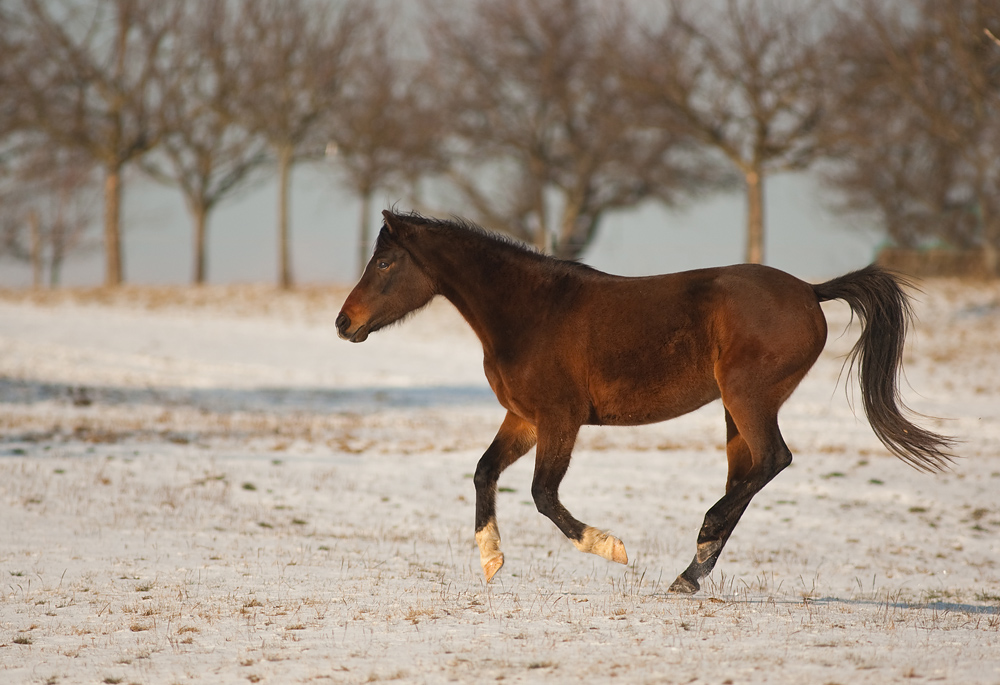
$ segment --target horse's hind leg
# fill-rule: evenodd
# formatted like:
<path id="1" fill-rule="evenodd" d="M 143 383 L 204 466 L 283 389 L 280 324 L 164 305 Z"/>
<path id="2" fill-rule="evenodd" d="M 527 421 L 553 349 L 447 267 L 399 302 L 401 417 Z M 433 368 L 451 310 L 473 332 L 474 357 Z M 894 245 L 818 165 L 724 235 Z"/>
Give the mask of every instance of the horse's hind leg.
<path id="1" fill-rule="evenodd" d="M 726 493 L 707 513 L 698 537 L 698 545 L 696 555 L 687 568 L 669 588 L 671 592 L 691 594 L 700 590 L 699 580 L 708 575 L 714 567 L 722 550 L 753 497 L 782 470 L 791 462 L 792 457 L 778 430 L 776 417 L 759 423 L 761 428 L 756 435 L 750 434 L 757 449 L 755 454 L 727 408 L 726 412 L 727 434 L 727 456 L 729 464 Z"/>
<path id="2" fill-rule="evenodd" d="M 627 564 L 627 555 L 622 541 L 603 531 L 586 525 L 573 517 L 558 499 L 558 488 L 569 466 L 573 444 L 579 427 L 575 426 L 572 430 L 540 432 L 532 485 L 532 495 L 538 511 L 550 519 L 573 543 L 580 551 L 592 553 L 618 563 Z"/>
<path id="3" fill-rule="evenodd" d="M 481 564 L 487 583 L 502 566 L 504 561 L 503 555 L 499 548 L 500 540 L 496 518 L 496 490 L 498 478 L 503 470 L 529 451 L 536 441 L 535 427 L 509 411 L 495 438 L 478 463 L 474 478 L 476 493 L 476 541 L 479 548 Z"/>
<path id="4" fill-rule="evenodd" d="M 726 445 L 728 469 L 726 492 L 730 492 L 736 485 L 746 479 L 753 465 L 753 458 L 748 445 L 736 426 L 728 409 L 725 409 L 725 416 L 727 431 L 727 441 Z"/>

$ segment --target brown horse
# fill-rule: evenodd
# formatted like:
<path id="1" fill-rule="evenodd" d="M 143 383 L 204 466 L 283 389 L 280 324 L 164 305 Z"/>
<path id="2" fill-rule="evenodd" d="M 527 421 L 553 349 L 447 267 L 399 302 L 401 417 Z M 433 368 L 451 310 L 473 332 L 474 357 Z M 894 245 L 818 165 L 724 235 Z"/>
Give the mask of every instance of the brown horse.
<path id="1" fill-rule="evenodd" d="M 574 518 L 558 500 L 558 487 L 567 470 L 581 425 L 636 425 L 668 420 L 722 398 L 727 432 L 728 475 L 725 495 L 707 512 L 697 540 L 696 556 L 669 589 L 692 594 L 712 568 L 751 499 L 793 459 L 778 428 L 777 413 L 813 364 L 826 343 L 827 325 L 819 303 L 836 298 L 847 302 L 864 326 L 848 362 L 858 366 L 864 410 L 875 433 L 890 451 L 920 470 L 939 471 L 949 462 L 952 440 L 913 425 L 902 413 L 897 384 L 910 308 L 899 279 L 874 265 L 818 285 L 810 285 L 786 273 L 760 265 L 741 265 L 638 278 L 613 276 L 574 262 L 557 260 L 466 223 L 386 212 L 373 256 L 335 321 L 341 337 L 356 343 L 423 306 L 440 294 L 456 307 L 483 342 L 485 375 L 507 415 L 476 469 L 476 539 L 487 582 L 504 564 L 495 514 L 496 485 L 501 472 L 537 444 L 531 493 L 538 508 L 580 549 L 620 563 L 628 563 L 622 541 Z"/>

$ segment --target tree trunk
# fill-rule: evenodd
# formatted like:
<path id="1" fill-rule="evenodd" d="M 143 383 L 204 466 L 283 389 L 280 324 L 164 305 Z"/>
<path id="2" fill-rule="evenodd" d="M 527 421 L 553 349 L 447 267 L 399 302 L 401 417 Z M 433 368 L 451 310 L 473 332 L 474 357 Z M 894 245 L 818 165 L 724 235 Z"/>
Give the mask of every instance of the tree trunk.
<path id="1" fill-rule="evenodd" d="M 536 246 L 538 250 L 544 254 L 549 255 L 554 254 L 555 246 L 555 238 L 545 218 L 541 217 L 539 223 L 539 231 L 536 238 Z"/>
<path id="2" fill-rule="evenodd" d="M 121 247 L 121 231 L 120 227 L 122 162 L 119 156 L 106 170 L 105 187 L 105 255 L 106 263 L 105 286 L 120 286 L 124 280 Z M 115 69 L 112 78 L 114 83 L 120 83 L 125 72 L 128 37 L 132 16 L 132 7 L 123 3 L 118 3 L 116 7 L 116 27 L 118 32 Z M 111 107 L 111 117 L 114 123 L 111 139 L 106 141 L 105 145 L 110 145 L 114 155 L 120 155 L 122 130 L 122 103 L 119 97 Z"/>
<path id="3" fill-rule="evenodd" d="M 53 289 L 59 286 L 61 274 L 61 267 L 67 250 L 68 230 L 64 210 L 69 200 L 63 194 L 57 218 L 50 227 L 48 238 L 49 248 L 49 287 Z"/>
<path id="4" fill-rule="evenodd" d="M 370 219 L 372 196 L 372 190 L 365 188 L 361 194 L 361 201 L 360 216 L 358 278 L 362 275 L 369 259 L 372 246 L 371 224 Z"/>
<path id="5" fill-rule="evenodd" d="M 575 258 L 573 241 L 577 220 L 579 216 L 578 206 L 569 199 L 563 209 L 563 214 L 558 236 L 558 242 L 554 245 L 553 254 L 558 257 L 566 259 L 571 259 Z"/>
<path id="6" fill-rule="evenodd" d="M 122 284 L 123 278 L 120 232 L 121 178 L 121 165 L 116 165 L 106 169 L 105 186 L 105 201 L 104 234 L 106 267 L 105 272 L 105 286 L 118 286 Z"/>
<path id="7" fill-rule="evenodd" d="M 206 228 L 207 212 L 206 208 L 203 204 L 196 206 L 192 206 L 192 210 L 194 221 L 194 270 L 193 281 L 195 285 L 203 285 L 206 280 Z"/>
<path id="8" fill-rule="evenodd" d="M 289 242 L 289 196 L 290 176 L 292 163 L 293 149 L 288 145 L 279 149 L 279 215 L 278 219 L 279 259 L 279 286 L 284 289 L 290 288 L 293 283 L 290 265 Z"/>
<path id="9" fill-rule="evenodd" d="M 538 225 L 537 230 L 534 236 L 534 247 L 540 252 L 544 254 L 551 254 L 552 250 L 552 241 L 545 214 L 542 208 L 538 214 Z"/>
<path id="10" fill-rule="evenodd" d="M 1000 254 L 998 254 L 998 239 L 1000 235 L 993 225 L 994 218 L 987 208 L 986 200 L 981 197 L 977 200 L 979 208 L 979 218 L 982 226 L 983 236 L 983 243 L 982 254 L 984 271 L 988 277 L 994 277 L 1000 274 Z"/>
<path id="11" fill-rule="evenodd" d="M 746 263 L 762 264 L 764 257 L 764 218 L 763 195 L 763 180 L 757 168 L 744 173 L 747 186 L 747 226 Z"/>
<path id="12" fill-rule="evenodd" d="M 61 273 L 62 258 L 53 257 L 50 262 L 49 277 L 49 288 L 54 289 L 58 287 L 60 283 Z"/>
<path id="13" fill-rule="evenodd" d="M 61 277 L 61 269 L 64 258 L 64 250 L 61 243 L 53 243 L 49 263 L 49 288 L 54 289 L 59 286 Z"/>
<path id="14" fill-rule="evenodd" d="M 555 237 L 551 235 L 549 228 L 544 181 L 546 168 L 544 162 L 534 157 L 528 163 L 530 178 L 534 180 L 532 201 L 534 206 L 534 210 L 537 214 L 538 222 L 537 232 L 534 237 L 534 246 L 544 254 L 551 254 Z"/>
<path id="15" fill-rule="evenodd" d="M 30 258 L 32 267 L 33 283 L 33 288 L 38 289 L 41 287 L 43 279 L 42 246 L 40 219 L 36 210 L 31 210 L 28 216 L 28 220 L 30 233 Z"/>
<path id="16" fill-rule="evenodd" d="M 581 194 L 575 194 L 567 199 L 562 211 L 562 215 L 558 233 L 558 241 L 553 250 L 555 256 L 562 259 L 573 260 L 579 258 L 586 246 L 586 235 L 581 242 L 581 234 L 580 236 L 581 221 L 586 219 L 582 214 L 581 209 L 584 199 Z"/>
<path id="17" fill-rule="evenodd" d="M 983 268 L 987 277 L 994 277 L 998 275 L 998 263 L 1000 263 L 1000 256 L 996 247 L 992 244 L 988 242 L 983 244 L 982 252 Z"/>
<path id="18" fill-rule="evenodd" d="M 600 213 L 593 215 L 577 214 L 574 223 L 574 230 L 566 240 L 557 248 L 556 255 L 560 258 L 570 260 L 576 260 L 581 257 L 593 240 L 602 217 Z"/>

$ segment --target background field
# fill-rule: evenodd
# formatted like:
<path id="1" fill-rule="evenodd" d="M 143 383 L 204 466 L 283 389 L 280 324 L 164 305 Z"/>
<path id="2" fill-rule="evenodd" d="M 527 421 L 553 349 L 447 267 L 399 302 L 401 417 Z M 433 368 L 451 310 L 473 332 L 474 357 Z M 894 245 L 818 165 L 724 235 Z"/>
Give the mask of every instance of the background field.
<path id="1" fill-rule="evenodd" d="M 704 590 L 692 598 L 669 597 L 664 590 L 690 559 L 703 513 L 722 493 L 725 476 L 724 425 L 718 403 L 670 423 L 633 429 L 585 429 L 562 491 L 564 502 L 582 521 L 613 530 L 627 544 L 628 568 L 577 552 L 530 503 L 530 454 L 500 478 L 499 515 L 507 564 L 489 587 L 483 583 L 473 539 L 473 469 L 504 415 L 483 379 L 479 344 L 451 307 L 443 302 L 358 346 L 338 341 L 333 323 L 344 292 L 318 288 L 284 294 L 256 287 L 132 288 L 37 295 L 6 293 L 0 299 L 0 681 L 6 683 L 113 683 L 586 681 L 740 683 L 1000 682 L 1000 369 L 1000 287 L 942 281 L 925 284 L 907 357 L 907 398 L 915 409 L 938 417 L 927 424 L 964 439 L 954 471 L 936 477 L 918 473 L 888 455 L 844 396 L 841 359 L 856 337 L 846 307 L 830 304 L 831 343 L 782 414 L 782 428 L 796 461 L 754 500 Z"/>

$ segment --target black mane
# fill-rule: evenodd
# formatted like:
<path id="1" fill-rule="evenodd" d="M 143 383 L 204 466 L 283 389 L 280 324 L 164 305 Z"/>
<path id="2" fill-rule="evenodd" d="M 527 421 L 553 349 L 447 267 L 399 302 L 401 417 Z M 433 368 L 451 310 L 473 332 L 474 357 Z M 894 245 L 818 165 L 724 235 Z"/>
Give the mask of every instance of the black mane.
<path id="1" fill-rule="evenodd" d="M 591 267 L 574 261 L 561 259 L 547 255 L 531 245 L 509 234 L 490 230 L 464 218 L 453 216 L 449 219 L 441 219 L 422 215 L 416 212 L 393 213 L 400 219 L 410 224 L 426 228 L 439 233 L 453 233 L 457 239 L 463 236 L 472 236 L 479 242 L 488 243 L 502 253 L 520 255 L 555 268 L 560 266 L 593 271 Z M 384 247 L 393 240 L 384 223 L 376 244 L 377 248 Z"/>

